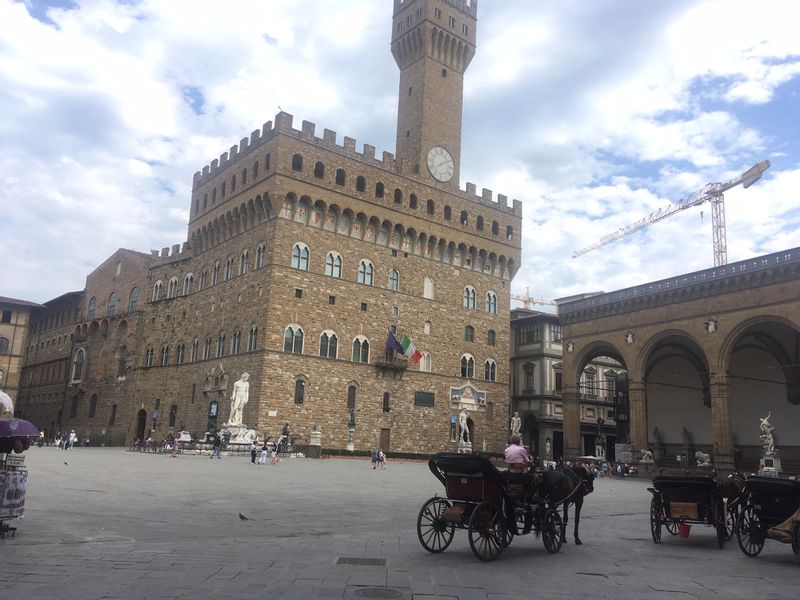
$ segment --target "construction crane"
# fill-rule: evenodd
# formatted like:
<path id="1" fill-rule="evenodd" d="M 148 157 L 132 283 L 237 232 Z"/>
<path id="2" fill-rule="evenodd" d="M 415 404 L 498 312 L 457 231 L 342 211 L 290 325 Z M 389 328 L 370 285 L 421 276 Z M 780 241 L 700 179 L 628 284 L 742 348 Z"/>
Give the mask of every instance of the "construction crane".
<path id="1" fill-rule="evenodd" d="M 556 306 L 557 304 L 553 301 L 545 300 L 541 298 L 537 299 L 530 296 L 529 293 L 529 287 L 525 287 L 525 296 L 511 293 L 510 298 L 513 300 L 521 301 L 525 310 L 530 310 L 533 305 L 549 305 Z"/>
<path id="2" fill-rule="evenodd" d="M 737 178 L 721 183 L 709 183 L 700 190 L 664 208 L 659 209 L 642 219 L 602 238 L 597 242 L 573 253 L 573 258 L 583 255 L 640 230 L 683 210 L 699 205 L 707 201 L 711 203 L 713 240 L 714 266 L 721 266 L 727 264 L 727 253 L 724 199 L 723 193 L 728 190 L 741 184 L 747 189 L 760 178 L 765 170 L 770 167 L 770 162 L 765 160 L 758 163 Z"/>

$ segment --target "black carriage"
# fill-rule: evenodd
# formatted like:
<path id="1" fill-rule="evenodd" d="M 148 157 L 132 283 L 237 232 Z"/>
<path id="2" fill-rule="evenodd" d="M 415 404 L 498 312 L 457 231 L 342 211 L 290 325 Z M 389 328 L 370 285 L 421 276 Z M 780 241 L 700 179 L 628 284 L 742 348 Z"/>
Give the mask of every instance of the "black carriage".
<path id="1" fill-rule="evenodd" d="M 726 533 L 726 513 L 719 483 L 710 476 L 673 475 L 659 475 L 654 478 L 653 487 L 647 488 L 652 494 L 650 514 L 651 535 L 655 544 L 661 543 L 662 526 L 672 535 L 677 535 L 681 526 L 700 524 L 715 528 L 718 548 L 722 548 L 725 541 L 730 538 Z"/>
<path id="2" fill-rule="evenodd" d="M 563 543 L 564 527 L 556 506 L 551 504 L 539 493 L 541 485 L 536 474 L 530 473 L 513 474 L 497 469 L 489 460 L 475 455 L 443 453 L 429 459 L 429 469 L 445 485 L 446 497 L 435 496 L 424 503 L 417 518 L 417 534 L 422 547 L 433 554 L 443 552 L 451 543 L 456 529 L 467 529 L 470 547 L 477 558 L 483 561 L 494 561 L 517 535 L 523 535 L 535 531 L 541 534 L 545 548 L 551 553 L 558 553 Z"/>
<path id="3" fill-rule="evenodd" d="M 737 541 L 742 552 L 748 556 L 755 557 L 762 551 L 766 538 L 790 544 L 795 554 L 800 556 L 800 482 L 791 480 L 757 476 L 751 476 L 747 478 L 743 494 L 744 505 L 737 521 L 736 531 Z"/>

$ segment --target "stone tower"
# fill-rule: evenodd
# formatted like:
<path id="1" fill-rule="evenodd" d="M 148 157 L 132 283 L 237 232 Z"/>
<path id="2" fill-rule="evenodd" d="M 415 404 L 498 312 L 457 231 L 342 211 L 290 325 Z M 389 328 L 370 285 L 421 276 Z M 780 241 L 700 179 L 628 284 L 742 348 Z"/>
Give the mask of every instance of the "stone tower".
<path id="1" fill-rule="evenodd" d="M 459 184 L 463 88 L 463 75 L 475 52 L 477 0 L 394 0 L 394 9 L 391 48 L 400 72 L 396 157 L 401 171 L 457 188 Z"/>

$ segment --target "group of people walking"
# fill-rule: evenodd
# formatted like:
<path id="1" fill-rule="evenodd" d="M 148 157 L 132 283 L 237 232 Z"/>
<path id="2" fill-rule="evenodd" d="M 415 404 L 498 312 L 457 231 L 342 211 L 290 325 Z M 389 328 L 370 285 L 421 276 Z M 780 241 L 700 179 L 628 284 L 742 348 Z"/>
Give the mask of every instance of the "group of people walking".
<path id="1" fill-rule="evenodd" d="M 386 470 L 386 456 L 382 449 L 376 448 L 372 448 L 371 460 L 372 468 Z"/>
<path id="2" fill-rule="evenodd" d="M 270 464 L 276 464 L 281 460 L 278 456 L 278 445 L 270 438 L 266 439 L 260 447 L 255 440 L 251 442 L 250 453 L 251 451 L 251 464 L 266 464 L 268 456 L 271 457 Z"/>

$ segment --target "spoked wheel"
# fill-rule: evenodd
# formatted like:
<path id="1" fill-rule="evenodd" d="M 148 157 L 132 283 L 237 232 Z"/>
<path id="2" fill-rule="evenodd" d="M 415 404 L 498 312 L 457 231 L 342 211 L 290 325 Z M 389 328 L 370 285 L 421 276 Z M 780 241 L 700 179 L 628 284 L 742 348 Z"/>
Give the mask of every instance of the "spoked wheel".
<path id="1" fill-rule="evenodd" d="M 542 537 L 545 547 L 549 552 L 554 554 L 559 552 L 562 546 L 564 538 L 564 526 L 561 517 L 556 509 L 548 509 L 545 513 L 542 519 Z"/>
<path id="2" fill-rule="evenodd" d="M 659 498 L 654 496 L 651 501 L 650 519 L 651 533 L 654 543 L 659 544 L 661 540 L 662 510 L 662 504 Z M 673 523 L 672 524 L 677 532 L 677 525 Z M 667 523 L 667 529 L 669 530 L 670 523 Z"/>
<path id="3" fill-rule="evenodd" d="M 663 524 L 668 533 L 673 536 L 678 535 L 679 531 L 679 526 L 678 521 L 666 520 Z"/>
<path id="4" fill-rule="evenodd" d="M 727 505 L 726 511 L 726 520 L 725 524 L 726 530 L 726 537 L 725 541 L 730 541 L 736 533 L 736 523 L 738 518 L 739 508 L 738 502 L 733 504 Z"/>
<path id="5" fill-rule="evenodd" d="M 430 499 L 422 506 L 417 519 L 417 530 L 418 538 L 423 548 L 432 553 L 439 553 L 445 550 L 450 544 L 454 535 L 455 523 L 442 520 L 444 511 L 453 505 L 450 501 L 442 498 L 435 497 Z"/>
<path id="6" fill-rule="evenodd" d="M 505 521 L 500 509 L 488 502 L 483 502 L 474 509 L 470 518 L 468 533 L 469 543 L 472 550 L 476 557 L 485 562 L 489 562 L 498 558 L 504 548 L 510 541 Z"/>
<path id="7" fill-rule="evenodd" d="M 723 501 L 714 502 L 713 511 L 713 517 L 717 540 L 718 549 L 722 549 L 726 540 L 726 513 Z"/>
<path id="8" fill-rule="evenodd" d="M 764 547 L 765 535 L 761 527 L 760 521 L 752 505 L 748 504 L 738 516 L 736 529 L 737 541 L 742 552 L 749 556 L 754 557 L 758 555 Z"/>

